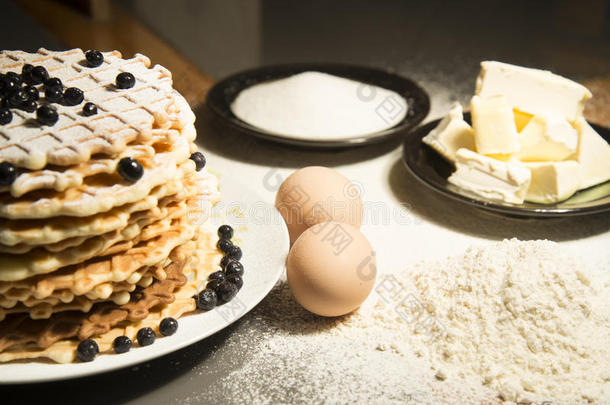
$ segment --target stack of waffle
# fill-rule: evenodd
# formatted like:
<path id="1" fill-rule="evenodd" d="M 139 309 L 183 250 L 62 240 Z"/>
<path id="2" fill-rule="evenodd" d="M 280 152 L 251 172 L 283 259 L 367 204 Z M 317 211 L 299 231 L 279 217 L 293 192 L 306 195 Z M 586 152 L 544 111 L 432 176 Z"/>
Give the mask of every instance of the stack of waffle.
<path id="1" fill-rule="evenodd" d="M 110 349 L 114 336 L 125 335 L 133 339 L 138 329 L 145 326 L 158 327 L 159 320 L 168 316 L 176 317 L 195 308 L 194 294 L 218 261 L 212 233 L 202 230 L 211 206 L 219 200 L 215 177 L 206 172 L 201 155 L 196 153 L 194 115 L 185 101 L 172 87 L 171 74 L 161 66 L 150 67 L 149 59 L 139 54 L 124 60 L 118 52 L 103 53 L 103 63 L 98 66 L 89 62 L 81 49 L 53 52 L 42 49 L 35 53 L 11 51 L 0 52 L 0 73 L 14 72 L 18 74 L 37 66 L 44 66 L 49 78 L 60 78 L 64 88 L 76 87 L 84 92 L 84 100 L 77 105 L 60 101 L 53 104 L 44 97 L 45 82 L 31 85 L 41 94 L 36 106 L 50 105 L 58 114 L 58 120 L 52 124 L 36 118 L 36 113 L 8 105 L 12 116 L 10 122 L 0 125 L 0 160 L 3 170 L 0 189 L 0 362 L 29 358 L 45 357 L 58 362 L 73 362 L 79 340 L 94 338 L 102 351 Z M 135 85 L 126 88 L 118 84 L 116 76 L 126 71 L 135 77 Z M 125 158 L 138 166 L 135 176 L 126 176 L 119 167 Z M 98 112 L 91 114 L 82 108 L 85 103 L 94 103 Z"/>

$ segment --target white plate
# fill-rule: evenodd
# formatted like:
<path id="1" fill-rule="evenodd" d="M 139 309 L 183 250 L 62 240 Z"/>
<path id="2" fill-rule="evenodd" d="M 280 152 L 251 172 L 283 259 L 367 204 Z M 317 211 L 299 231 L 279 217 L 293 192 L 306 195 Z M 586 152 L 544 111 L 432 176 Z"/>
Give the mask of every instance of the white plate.
<path id="1" fill-rule="evenodd" d="M 203 339 L 228 326 L 249 311 L 264 298 L 275 284 L 284 270 L 286 256 L 289 248 L 289 236 L 284 222 L 273 205 L 265 202 L 255 193 L 242 185 L 233 183 L 221 183 L 222 201 L 215 207 L 210 226 L 215 229 L 223 223 L 228 223 L 236 229 L 234 240 L 242 249 L 244 253 L 242 260 L 245 268 L 244 286 L 232 301 L 209 312 L 199 312 L 179 318 L 179 328 L 175 335 L 168 337 L 158 337 L 153 345 L 145 347 L 134 346 L 129 353 L 99 355 L 92 363 L 54 364 L 38 362 L 0 364 L 0 384 L 27 383 L 41 382 L 74 378 L 105 372 L 130 366 L 168 354 Z"/>

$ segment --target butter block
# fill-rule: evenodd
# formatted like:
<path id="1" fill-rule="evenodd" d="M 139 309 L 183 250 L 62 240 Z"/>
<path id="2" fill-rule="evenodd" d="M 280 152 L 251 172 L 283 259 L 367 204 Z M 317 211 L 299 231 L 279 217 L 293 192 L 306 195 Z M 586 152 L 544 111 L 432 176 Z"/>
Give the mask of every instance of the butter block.
<path id="1" fill-rule="evenodd" d="M 575 160 L 579 162 L 581 166 L 582 176 L 580 187 L 582 189 L 610 180 L 610 145 L 587 123 L 585 119 L 581 117 L 575 124 L 579 133 L 579 140 Z"/>
<path id="2" fill-rule="evenodd" d="M 581 172 L 581 166 L 577 161 L 571 160 L 557 162 L 529 162 L 523 163 L 531 172 L 531 182 L 526 194 L 525 200 L 533 202 L 546 204 L 553 203 L 565 200 L 572 196 L 580 188 Z"/>
<path id="3" fill-rule="evenodd" d="M 505 95 L 510 105 L 523 112 L 536 115 L 552 112 L 572 122 L 582 115 L 585 102 L 593 96 L 587 88 L 573 81 L 547 71 L 522 67 L 494 61 L 483 61 L 481 65 L 481 70 L 476 82 L 475 95 L 485 98 L 500 94 Z"/>
<path id="4" fill-rule="evenodd" d="M 457 170 L 447 179 L 450 183 L 486 198 L 517 204 L 523 203 L 531 180 L 531 170 L 521 165 L 497 160 L 463 148 L 456 152 L 456 164 Z"/>
<path id="5" fill-rule="evenodd" d="M 496 95 L 486 98 L 475 96 L 471 99 L 471 111 L 476 151 L 482 154 L 510 154 L 518 151 L 520 147 L 517 136 L 517 131 L 512 107 L 503 95 Z"/>
<path id="6" fill-rule="evenodd" d="M 474 133 L 472 128 L 468 123 L 464 121 L 462 108 L 459 103 L 454 103 L 451 108 L 448 114 L 439 122 L 438 126 L 422 139 L 423 142 L 430 146 L 446 159 L 451 162 L 455 162 L 455 155 L 458 149 L 463 148 L 474 150 Z"/>
<path id="7" fill-rule="evenodd" d="M 553 115 L 535 115 L 528 123 L 523 130 L 519 133 L 518 138 L 520 145 L 520 150 L 513 157 L 523 161 L 558 161 L 566 159 L 576 152 L 578 144 L 578 132 L 566 119 Z"/>

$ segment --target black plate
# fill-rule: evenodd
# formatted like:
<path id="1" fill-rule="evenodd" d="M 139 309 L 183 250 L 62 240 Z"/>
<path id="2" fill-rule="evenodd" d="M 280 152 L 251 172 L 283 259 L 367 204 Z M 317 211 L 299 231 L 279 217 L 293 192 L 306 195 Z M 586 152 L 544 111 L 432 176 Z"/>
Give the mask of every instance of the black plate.
<path id="1" fill-rule="evenodd" d="M 213 86 L 207 96 L 207 104 L 212 111 L 227 122 L 231 126 L 248 134 L 272 141 L 301 146 L 319 148 L 330 148 L 357 146 L 365 144 L 381 142 L 400 134 L 416 126 L 427 116 L 430 106 L 429 98 L 426 92 L 414 82 L 406 78 L 380 70 L 372 68 L 340 64 L 321 63 L 317 64 L 297 64 L 269 66 L 246 71 L 232 75 Z M 230 107 L 233 101 L 241 91 L 253 85 L 294 75 L 307 71 L 316 71 L 330 74 L 377 86 L 394 91 L 406 99 L 409 107 L 407 114 L 403 120 L 391 128 L 371 134 L 345 139 L 327 141 L 291 138 L 268 132 L 250 125 L 236 117 L 232 112 Z"/>
<path id="2" fill-rule="evenodd" d="M 438 125 L 441 120 L 436 120 L 420 127 L 408 134 L 403 144 L 403 159 L 407 167 L 423 184 L 440 193 L 453 199 L 464 202 L 478 208 L 512 216 L 529 217 L 542 217 L 573 216 L 610 211 L 610 181 L 578 192 L 568 200 L 553 204 L 539 204 L 526 202 L 522 204 L 513 204 L 487 199 L 449 183 L 447 179 L 455 169 L 453 165 L 447 161 L 433 149 L 422 142 L 422 138 Z M 606 141 L 610 142 L 610 128 L 590 124 Z M 470 123 L 470 113 L 464 113 L 464 119 Z"/>

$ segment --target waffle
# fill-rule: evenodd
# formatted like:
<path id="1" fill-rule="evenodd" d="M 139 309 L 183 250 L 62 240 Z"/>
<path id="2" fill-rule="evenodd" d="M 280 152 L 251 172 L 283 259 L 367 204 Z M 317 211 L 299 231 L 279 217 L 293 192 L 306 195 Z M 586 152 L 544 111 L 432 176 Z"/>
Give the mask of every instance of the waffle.
<path id="1" fill-rule="evenodd" d="M 131 292 L 138 287 L 148 287 L 155 280 L 164 280 L 168 277 L 163 268 L 169 260 L 165 259 L 160 263 L 154 266 L 144 266 L 132 273 L 127 280 L 117 282 L 113 281 L 99 283 L 79 296 L 84 296 L 92 300 L 105 300 L 110 298 L 114 293 L 124 291 Z M 27 307 L 31 307 L 43 303 L 55 304 L 72 302 L 77 296 L 69 289 L 63 289 L 55 290 L 50 294 L 43 298 L 37 298 L 32 295 L 32 291 L 27 289 L 13 289 L 0 297 L 0 307 L 10 309 L 21 303 Z"/>
<path id="2" fill-rule="evenodd" d="M 152 189 L 150 194 L 141 200 L 131 203 L 88 217 L 71 217 L 63 216 L 46 219 L 43 224 L 38 220 L 0 220 L 0 244 L 7 246 L 29 245 L 34 246 L 56 243 L 66 239 L 78 237 L 88 237 L 103 234 L 126 226 L 131 214 L 152 209 L 165 205 L 170 202 L 184 199 L 188 193 L 197 192 L 192 190 L 193 185 L 186 178 L 184 184 L 180 177 L 169 181 Z M 208 174 L 205 179 L 211 179 Z"/>
<path id="3" fill-rule="evenodd" d="M 0 193 L 8 192 L 12 197 L 17 198 L 35 190 L 53 190 L 59 192 L 85 184 L 88 177 L 103 174 L 111 174 L 116 172 L 117 166 L 121 158 L 130 157 L 137 159 L 150 159 L 160 149 L 167 145 L 171 145 L 181 137 L 188 142 L 193 142 L 196 135 L 194 125 L 190 124 L 181 131 L 175 130 L 153 130 L 153 136 L 150 144 L 131 144 L 126 146 L 125 150 L 115 156 L 105 156 L 93 158 L 86 162 L 72 166 L 49 166 L 39 170 L 26 171 L 20 175 L 18 179 L 9 186 L 0 186 Z"/>
<path id="4" fill-rule="evenodd" d="M 181 270 L 190 280 L 173 292 L 173 299 L 167 299 L 164 291 L 160 295 L 168 302 L 162 305 L 161 298 L 150 300 L 145 293 L 134 299 L 125 307 L 107 305 L 96 307 L 90 315 L 79 313 L 66 313 L 52 320 L 34 321 L 23 316 L 19 316 L 8 318 L 0 324 L 0 362 L 24 359 L 47 358 L 60 363 L 74 362 L 76 348 L 79 342 L 72 337 L 80 339 L 94 338 L 102 352 L 111 350 L 113 340 L 116 336 L 125 335 L 133 339 L 141 327 L 157 328 L 161 319 L 169 316 L 177 318 L 196 309 L 196 303 L 192 297 L 200 290 L 208 275 L 213 272 L 221 255 L 214 248 L 215 240 L 211 234 L 201 232 L 197 242 L 197 248 L 192 254 L 190 263 L 186 263 L 189 247 L 177 250 L 175 259 L 183 258 L 182 262 L 173 262 L 167 268 L 168 274 L 173 274 L 179 263 L 185 263 L 186 270 Z M 162 284 L 151 284 L 151 289 Z"/>
<path id="5" fill-rule="evenodd" d="M 7 313 L 22 313 L 29 312 L 29 310 L 43 304 L 50 305 L 69 304 L 81 297 L 85 297 L 91 300 L 107 300 L 116 293 L 123 292 L 132 292 L 138 286 L 148 287 L 153 281 L 153 275 L 146 271 L 136 283 L 122 282 L 116 282 L 102 283 L 95 288 L 81 296 L 75 296 L 70 290 L 60 290 L 56 291 L 48 297 L 39 299 L 32 297 L 21 298 L 18 294 L 0 297 L 0 308 L 12 311 Z"/>
<path id="6" fill-rule="evenodd" d="M 149 225 L 156 221 L 169 217 L 174 217 L 181 216 L 186 214 L 187 204 L 187 200 L 176 200 L 168 199 L 157 206 L 145 211 L 139 211 L 127 216 L 126 222 L 124 226 L 109 231 L 100 235 L 110 235 L 117 231 L 124 230 L 134 225 L 138 225 L 142 227 Z M 48 252 L 53 252 L 58 253 L 85 243 L 89 239 L 100 237 L 95 235 L 87 235 L 64 239 L 54 243 L 37 245 L 20 244 L 13 246 L 6 246 L 0 245 L 0 253 L 19 254 L 44 250 Z"/>
<path id="7" fill-rule="evenodd" d="M 90 183 L 71 188 L 59 193 L 51 192 L 34 192 L 17 199 L 7 195 L 0 196 L 0 217 L 15 219 L 49 218 L 63 215 L 80 217 L 93 215 L 121 205 L 141 200 L 155 187 L 175 178 L 195 171 L 195 164 L 189 158 L 190 154 L 190 144 L 180 137 L 170 150 L 140 161 L 145 170 L 141 179 L 133 183 L 123 180 L 118 173 L 94 176 Z"/>
<path id="8" fill-rule="evenodd" d="M 185 207 L 175 207 L 183 210 L 177 213 L 181 218 L 166 218 L 151 224 L 145 224 L 152 218 L 144 218 L 140 221 L 135 222 L 122 229 L 88 239 L 80 245 L 57 252 L 50 252 L 43 248 L 38 248 L 23 255 L 5 254 L 0 254 L 0 260 L 3 264 L 0 270 L 0 281 L 17 281 L 37 275 L 50 273 L 63 267 L 82 262 L 95 257 L 112 255 L 127 250 L 142 240 L 149 240 L 162 234 L 177 233 L 182 234 L 188 239 L 193 236 L 194 226 L 187 220 Z"/>
<path id="9" fill-rule="evenodd" d="M 34 54 L 17 51 L 0 51 L 0 73 L 13 72 L 30 85 L 26 88 L 10 75 L 2 76 L 5 84 L 0 89 L 4 107 L 9 106 L 11 114 L 4 113 L 0 133 L 0 276 L 0 361 L 41 357 L 64 361 L 73 359 L 73 350 L 66 354 L 62 348 L 71 347 L 80 339 L 128 330 L 135 325 L 151 324 L 166 312 L 176 317 L 194 308 L 193 294 L 217 264 L 205 265 L 208 255 L 217 254 L 210 235 L 199 230 L 210 214 L 210 209 L 219 199 L 217 180 L 204 169 L 204 160 L 196 154 L 194 116 L 184 98 L 172 89 L 171 73 L 159 66 L 150 67 L 150 61 L 141 54 L 126 60 L 116 51 L 103 53 L 104 63 L 92 68 L 81 50 L 53 52 L 42 49 Z M 61 97 L 51 97 L 59 78 L 65 88 L 76 87 L 84 93 L 84 102 L 77 90 L 65 91 Z M 53 80 L 42 84 L 44 73 L 43 66 Z M 25 104 L 16 104 L 21 96 L 30 97 Z M 46 89 L 48 96 L 34 97 Z M 80 105 L 87 102 L 95 103 L 93 107 Z"/>
<path id="10" fill-rule="evenodd" d="M 184 122 L 186 113 L 181 114 L 176 105 L 176 93 L 172 88 L 171 73 L 161 66 L 150 67 L 150 59 L 137 53 L 132 59 L 123 59 L 118 51 L 104 53 L 104 63 L 95 69 L 84 66 L 85 56 L 82 50 L 76 49 L 56 53 L 41 48 L 36 55 L 20 51 L 1 51 L 0 56 L 0 71 L 5 72 L 9 71 L 20 72 L 24 64 L 43 65 L 48 71 L 50 76 L 61 79 L 65 87 L 77 87 L 85 92 L 85 102 L 94 102 L 98 108 L 98 114 L 93 117 L 83 117 L 78 109 L 61 105 L 56 106 L 60 118 L 54 127 L 28 125 L 31 114 L 15 109 L 13 122 L 0 128 L 0 160 L 10 162 L 20 167 L 32 170 L 43 169 L 47 164 L 65 166 L 87 162 L 93 154 L 118 155 L 131 142 L 144 143 L 150 141 L 153 128 L 175 128 L 180 129 L 190 122 Z M 115 79 L 118 72 L 131 72 L 137 79 L 134 88 L 118 91 L 115 86 Z"/>

